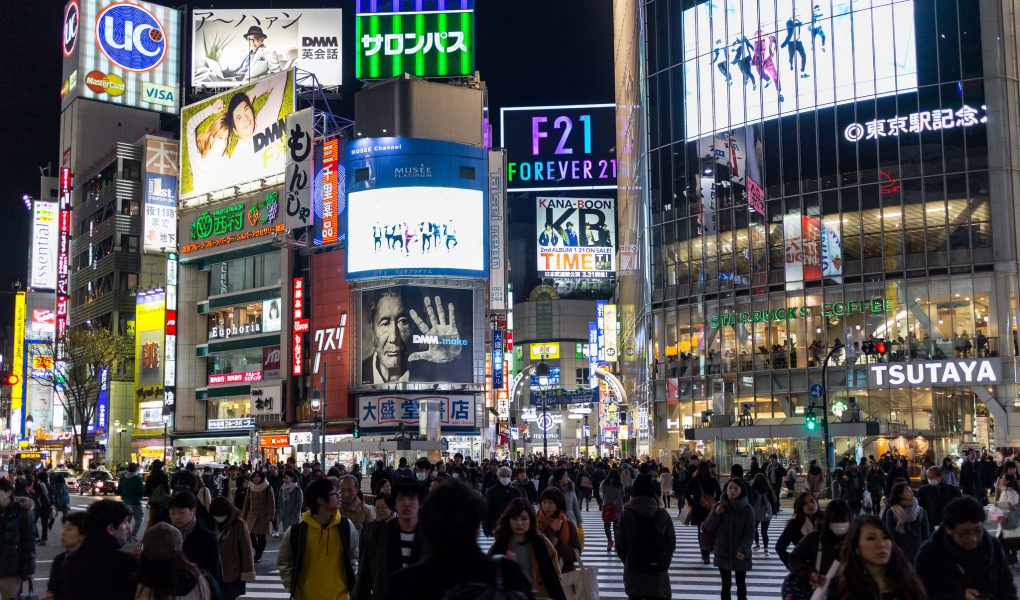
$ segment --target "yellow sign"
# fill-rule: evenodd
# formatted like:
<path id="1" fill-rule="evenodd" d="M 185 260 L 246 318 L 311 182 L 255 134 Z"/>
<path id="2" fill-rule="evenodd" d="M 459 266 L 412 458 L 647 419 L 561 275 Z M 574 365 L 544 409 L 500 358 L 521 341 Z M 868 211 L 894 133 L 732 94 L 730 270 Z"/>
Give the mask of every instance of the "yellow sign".
<path id="1" fill-rule="evenodd" d="M 13 348 L 12 372 L 20 378 L 23 378 L 25 347 L 26 305 L 26 292 L 17 292 L 15 304 L 14 340 Z M 20 382 L 12 387 L 11 398 L 11 411 L 22 411 L 23 393 L 23 386 Z M 21 422 L 19 417 L 16 421 Z"/>
<path id="2" fill-rule="evenodd" d="M 552 342 L 548 343 L 530 343 L 530 356 L 532 360 L 553 359 L 560 359 L 560 344 L 557 342 Z"/>
<path id="3" fill-rule="evenodd" d="M 34 355 L 32 358 L 32 369 L 45 370 L 53 370 L 53 357 L 49 355 Z"/>
<path id="4" fill-rule="evenodd" d="M 165 296 L 163 291 L 139 294 L 136 300 L 135 341 L 135 382 L 136 396 L 142 388 L 163 386 L 164 381 L 163 372 L 164 352 Z"/>
<path id="5" fill-rule="evenodd" d="M 164 448 L 156 448 L 146 447 L 139 449 L 139 455 L 146 458 L 163 458 L 166 454 Z"/>

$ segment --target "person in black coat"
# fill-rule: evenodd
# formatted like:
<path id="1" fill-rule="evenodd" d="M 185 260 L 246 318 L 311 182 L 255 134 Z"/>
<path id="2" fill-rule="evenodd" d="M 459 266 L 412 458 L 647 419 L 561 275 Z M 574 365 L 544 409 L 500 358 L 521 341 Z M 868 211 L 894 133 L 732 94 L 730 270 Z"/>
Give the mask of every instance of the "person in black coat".
<path id="1" fill-rule="evenodd" d="M 984 529 L 985 516 L 983 507 L 975 498 L 964 496 L 952 501 L 944 508 L 942 525 L 921 548 L 916 558 L 915 568 L 926 588 L 929 600 L 958 600 L 966 598 L 1013 599 L 1017 598 L 1017 589 L 1005 555 L 999 541 Z"/>
<path id="2" fill-rule="evenodd" d="M 965 495 L 971 496 L 983 503 L 985 499 L 984 491 L 984 487 L 981 481 L 981 468 L 977 459 L 977 452 L 974 450 L 970 450 L 967 455 L 967 460 L 964 460 L 960 468 L 959 485 L 961 492 Z"/>
<path id="3" fill-rule="evenodd" d="M 701 461 L 693 478 L 689 481 L 685 493 L 685 499 L 692 506 L 691 519 L 691 524 L 698 528 L 699 544 L 702 537 L 701 527 L 715 503 L 723 495 L 718 481 L 711 473 L 710 464 L 706 461 Z M 701 545 L 701 556 L 704 564 L 709 564 L 709 558 L 710 550 Z"/>
<path id="4" fill-rule="evenodd" d="M 67 555 L 60 567 L 60 579 L 68 583 L 58 596 L 58 600 L 95 600 L 97 590 L 102 590 L 103 600 L 133 600 L 135 596 L 139 564 L 136 556 L 120 550 L 128 537 L 129 529 L 128 521 L 131 511 L 123 504 L 117 501 L 103 499 L 93 503 L 87 510 L 84 524 L 86 537 L 79 549 Z"/>
<path id="5" fill-rule="evenodd" d="M 494 532 L 494 525 L 503 513 L 508 503 L 513 499 L 522 497 L 520 490 L 512 485 L 512 472 L 509 467 L 500 467 L 497 472 L 498 479 L 486 492 L 486 499 L 488 507 L 488 512 L 484 522 L 483 532 L 488 536 L 492 536 Z"/>
<path id="6" fill-rule="evenodd" d="M 222 583 L 222 572 L 219 552 L 218 537 L 197 515 L 198 501 L 190 491 L 181 491 L 175 493 L 168 502 L 170 523 L 180 531 L 184 539 L 183 548 L 185 557 L 197 566 L 211 575 L 217 582 Z"/>
<path id="7" fill-rule="evenodd" d="M 790 553 L 789 548 L 792 544 L 795 548 L 807 534 L 817 531 L 819 523 L 820 509 L 818 502 L 814 495 L 810 492 L 805 491 L 800 493 L 794 501 L 794 517 L 787 522 L 775 545 L 775 552 L 785 566 L 788 566 Z"/>
<path id="8" fill-rule="evenodd" d="M 920 506 L 927 512 L 930 526 L 933 530 L 941 523 L 944 509 L 952 500 L 961 496 L 961 492 L 958 487 L 947 484 L 943 481 L 941 468 L 934 466 L 928 468 L 926 474 L 927 482 L 920 487 L 916 494 Z"/>

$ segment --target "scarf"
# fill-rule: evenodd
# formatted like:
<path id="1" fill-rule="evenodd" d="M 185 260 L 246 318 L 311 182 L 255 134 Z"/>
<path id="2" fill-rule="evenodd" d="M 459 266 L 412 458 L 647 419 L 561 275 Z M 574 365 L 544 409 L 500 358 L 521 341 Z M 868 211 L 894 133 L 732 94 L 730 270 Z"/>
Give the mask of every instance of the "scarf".
<path id="1" fill-rule="evenodd" d="M 182 539 L 186 540 L 191 533 L 193 532 L 197 525 L 198 517 L 196 513 L 196 516 L 187 524 L 179 529 Z"/>
<path id="2" fill-rule="evenodd" d="M 558 536 L 561 541 L 568 546 L 570 545 L 570 531 L 569 522 L 565 513 L 561 511 L 556 518 L 560 519 L 562 523 Z M 558 533 L 552 527 L 552 519 L 546 516 L 543 510 L 540 507 L 537 513 L 537 524 L 540 529 L 547 528 L 554 533 Z"/>
<path id="3" fill-rule="evenodd" d="M 269 485 L 268 481 L 264 480 L 257 484 L 253 483 L 249 486 L 250 490 L 256 493 L 260 493 L 264 492 Z"/>
<path id="4" fill-rule="evenodd" d="M 905 533 L 905 529 L 908 524 L 914 522 L 919 515 L 921 509 L 915 497 L 911 505 L 906 508 L 898 503 L 890 507 L 891 510 L 896 520 L 896 525 L 895 529 L 897 533 L 901 534 Z"/>

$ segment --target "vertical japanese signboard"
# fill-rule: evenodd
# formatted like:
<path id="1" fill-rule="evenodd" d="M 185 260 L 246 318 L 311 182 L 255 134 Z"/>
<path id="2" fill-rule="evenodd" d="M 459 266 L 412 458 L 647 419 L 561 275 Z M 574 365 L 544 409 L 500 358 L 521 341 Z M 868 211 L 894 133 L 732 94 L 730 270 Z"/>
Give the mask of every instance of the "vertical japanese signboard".
<path id="1" fill-rule="evenodd" d="M 292 295 L 293 309 L 292 348 L 292 363 L 291 374 L 297 376 L 303 374 L 303 332 L 308 330 L 308 320 L 304 317 L 303 310 L 305 304 L 303 278 L 297 277 L 293 279 Z"/>
<path id="2" fill-rule="evenodd" d="M 58 210 L 59 214 L 59 225 L 57 251 L 56 321 L 56 360 L 61 361 L 65 358 L 64 351 L 68 317 L 69 299 L 69 253 L 71 213 L 71 193 L 72 177 L 70 168 L 65 167 L 60 170 Z"/>
<path id="3" fill-rule="evenodd" d="M 319 238 L 324 246 L 338 242 L 339 236 L 338 231 L 339 223 L 340 201 L 341 187 L 345 179 L 340 173 L 344 168 L 340 163 L 341 139 L 335 138 L 323 142 L 322 147 L 322 158 L 321 181 L 322 188 L 321 201 L 321 234 Z"/>
<path id="4" fill-rule="evenodd" d="M 608 362 L 617 362 L 618 353 L 617 344 L 617 313 L 615 304 L 606 304 L 603 312 L 605 333 L 604 331 L 604 348 L 605 360 Z"/>
<path id="5" fill-rule="evenodd" d="M 407 10 L 411 3 L 389 0 L 356 0 L 355 38 L 357 46 L 355 53 L 355 76 L 360 79 L 374 79 L 396 77 L 406 73 L 419 77 L 450 77 L 471 75 L 474 71 L 475 46 L 474 23 L 474 0 L 460 0 L 454 3 L 443 0 L 416 0 L 413 10 Z"/>
<path id="6" fill-rule="evenodd" d="M 503 388 L 504 382 L 503 378 L 504 346 L 504 331 L 500 329 L 493 330 L 492 345 L 492 354 L 491 352 L 492 362 L 491 366 L 492 374 L 492 390 L 499 390 Z"/>
<path id="7" fill-rule="evenodd" d="M 490 241 L 489 264 L 489 311 L 507 311 L 506 290 L 507 281 L 505 248 L 507 233 L 506 208 L 505 153 L 501 150 L 490 150 L 488 154 L 489 168 L 488 197 Z"/>
<path id="8" fill-rule="evenodd" d="M 26 317 L 26 292 L 20 291 L 16 293 L 15 303 L 13 352 L 11 372 L 21 379 L 11 390 L 11 412 L 16 413 L 23 410 L 24 387 L 23 387 Z M 20 428 L 21 417 L 11 419 L 12 423 L 17 423 L 16 427 Z"/>
<path id="9" fill-rule="evenodd" d="M 313 184 L 312 180 L 314 117 L 312 107 L 287 115 L 286 123 L 287 131 L 287 164 L 285 177 L 286 197 L 286 225 L 288 229 L 302 228 L 313 224 L 311 199 Z"/>
<path id="10" fill-rule="evenodd" d="M 176 141 L 150 138 L 146 142 L 145 165 L 144 222 L 144 238 L 143 247 L 146 252 L 166 252 L 176 248 L 177 211 L 177 180 L 179 145 Z"/>
<path id="11" fill-rule="evenodd" d="M 176 313 L 177 301 L 176 296 L 178 281 L 178 258 L 176 253 L 170 253 L 167 258 L 164 327 L 164 400 L 163 415 L 169 415 L 174 412 L 175 404 L 176 339 Z"/>

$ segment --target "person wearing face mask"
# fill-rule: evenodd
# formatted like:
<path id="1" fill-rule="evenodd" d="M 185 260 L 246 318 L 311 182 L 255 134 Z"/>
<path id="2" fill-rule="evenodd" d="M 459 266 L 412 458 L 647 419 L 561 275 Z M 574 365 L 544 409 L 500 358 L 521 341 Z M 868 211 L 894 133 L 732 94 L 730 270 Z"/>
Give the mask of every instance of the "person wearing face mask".
<path id="1" fill-rule="evenodd" d="M 815 589 L 823 586 L 828 572 L 833 562 L 838 560 L 851 521 L 850 508 L 844 500 L 832 500 L 826 508 L 824 520 L 820 529 L 806 534 L 790 555 L 788 565 L 791 574 Z"/>
<path id="2" fill-rule="evenodd" d="M 210 513 L 216 524 L 216 531 L 223 579 L 221 590 L 224 600 L 234 600 L 246 593 L 246 583 L 255 580 L 255 570 L 252 545 L 248 528 L 244 520 L 240 518 L 240 512 L 224 497 L 218 497 L 211 502 Z"/>
<path id="3" fill-rule="evenodd" d="M 841 556 L 839 569 L 827 586 L 826 600 L 856 600 L 873 598 L 884 600 L 925 600 L 932 597 L 925 593 L 923 584 L 907 559 L 892 539 L 892 535 L 881 519 L 871 514 L 857 519 L 848 532 Z"/>
<path id="4" fill-rule="evenodd" d="M 908 483 L 897 483 L 890 489 L 889 507 L 882 518 L 885 525 L 892 533 L 893 540 L 902 551 L 908 561 L 912 562 L 916 556 L 921 544 L 930 538 L 931 531 L 926 511 L 919 504 Z"/>
<path id="5" fill-rule="evenodd" d="M 1014 599 L 1018 596 L 1014 579 L 999 541 L 984 528 L 985 514 L 984 507 L 970 495 L 952 500 L 944 509 L 942 523 L 929 541 L 922 545 L 915 562 L 917 573 L 927 590 L 929 600 L 987 600 Z"/>
<path id="6" fill-rule="evenodd" d="M 753 507 L 748 503 L 747 490 L 741 479 L 733 478 L 725 485 L 723 498 L 713 506 L 703 525 L 703 529 L 710 533 L 714 533 L 713 562 L 719 570 L 722 583 L 721 600 L 731 600 L 731 570 L 735 575 L 738 600 L 747 600 L 746 574 L 752 569 L 752 550 L 751 546 L 755 531 L 755 516 Z"/>
<path id="7" fill-rule="evenodd" d="M 959 488 L 944 481 L 942 469 L 936 466 L 927 468 L 926 477 L 926 483 L 919 488 L 916 494 L 919 504 L 927 512 L 930 526 L 932 530 L 936 529 L 942 522 L 944 508 L 954 499 L 962 495 Z"/>
<path id="8" fill-rule="evenodd" d="M 794 502 L 794 517 L 786 525 L 775 545 L 775 553 L 786 567 L 789 563 L 790 553 L 788 549 L 791 545 L 795 546 L 808 534 L 817 531 L 816 521 L 820 515 L 820 509 L 816 496 L 810 492 L 805 491 L 798 495 Z"/>
<path id="9" fill-rule="evenodd" d="M 511 485 L 511 477 L 512 471 L 507 467 L 500 467 L 497 471 L 497 482 L 487 489 L 485 495 L 488 508 L 488 514 L 483 524 L 483 531 L 486 536 L 492 536 L 497 521 L 511 500 L 522 497 L 519 489 Z"/>
<path id="10" fill-rule="evenodd" d="M 416 461 L 414 471 L 414 475 L 417 481 L 424 484 L 430 479 L 431 465 L 427 458 L 422 458 Z"/>

